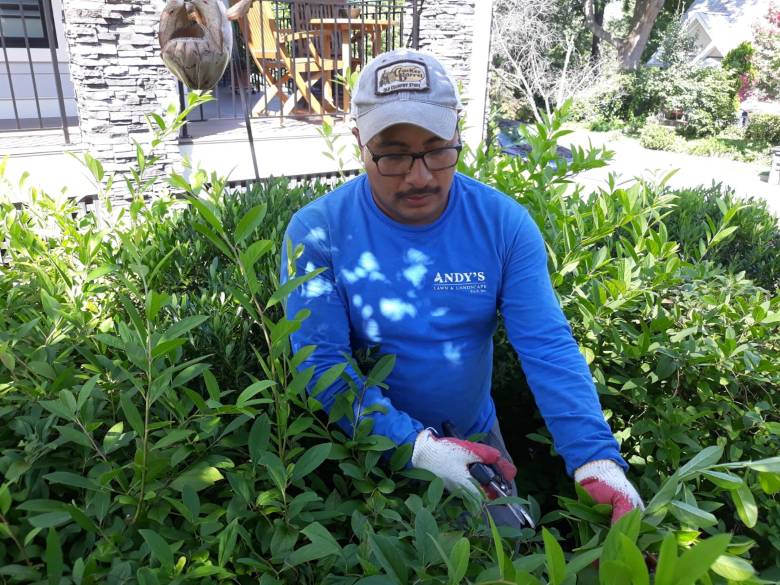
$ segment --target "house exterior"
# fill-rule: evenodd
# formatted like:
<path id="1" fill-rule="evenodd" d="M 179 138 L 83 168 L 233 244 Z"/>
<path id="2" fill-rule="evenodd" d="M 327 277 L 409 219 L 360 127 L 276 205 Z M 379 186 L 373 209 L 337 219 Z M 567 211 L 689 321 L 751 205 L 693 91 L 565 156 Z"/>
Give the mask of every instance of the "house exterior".
<path id="1" fill-rule="evenodd" d="M 178 83 L 161 61 L 157 35 L 163 0 L 16 0 L 23 9 L 27 41 L 14 48 L 9 21 L 22 21 L 18 14 L 0 13 L 4 64 L 0 62 L 0 152 L 11 155 L 7 171 L 12 181 L 27 171 L 32 182 L 53 193 L 67 186 L 74 197 L 96 191 L 80 163 L 63 151 L 89 152 L 101 161 L 108 172 L 127 170 L 135 159 L 135 141 L 143 145 L 151 136 L 145 116 L 180 102 Z M 155 172 L 164 174 L 174 167 L 185 173 L 184 160 L 240 181 L 255 178 L 250 148 L 254 150 L 259 176 L 326 174 L 338 171 L 338 164 L 324 154 L 327 148 L 318 131 L 318 120 L 283 120 L 272 117 L 251 120 L 254 141 L 250 146 L 235 89 L 229 86 L 216 89 L 222 96 L 206 117 L 202 111 L 188 127 L 188 133 L 166 144 Z M 464 138 L 471 143 L 481 140 L 484 126 L 492 0 L 428 0 L 424 3 L 389 0 L 362 0 L 366 3 L 383 1 L 404 7 L 408 35 L 413 6 L 425 5 L 419 17 L 419 47 L 439 55 L 462 86 L 468 127 Z M 50 81 L 54 80 L 52 58 L 57 59 L 63 98 L 46 104 L 24 88 L 45 87 L 38 72 L 48 67 Z M 336 125 L 336 142 L 352 153 L 350 129 L 342 114 Z M 41 46 L 29 47 L 33 28 L 40 35 L 53 23 L 57 38 L 54 53 L 46 38 L 34 42 Z M 58 121 L 69 130 L 67 141 L 61 130 L 39 130 Z M 51 5 L 51 24 L 41 17 Z M 347 165 L 356 166 L 347 155 Z"/>
<path id="2" fill-rule="evenodd" d="M 726 54 L 743 42 L 753 40 L 753 26 L 765 16 L 771 4 L 771 0 L 696 0 L 685 13 L 686 30 L 695 38 L 696 52 L 691 62 L 705 64 L 719 64 Z"/>

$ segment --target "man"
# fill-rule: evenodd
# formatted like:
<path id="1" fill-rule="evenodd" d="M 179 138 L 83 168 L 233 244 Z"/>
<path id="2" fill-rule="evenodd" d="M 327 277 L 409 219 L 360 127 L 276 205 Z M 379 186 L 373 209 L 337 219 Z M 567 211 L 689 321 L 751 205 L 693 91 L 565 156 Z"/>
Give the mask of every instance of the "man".
<path id="1" fill-rule="evenodd" d="M 313 313 L 292 336 L 293 350 L 312 344 L 318 347 L 302 367 L 315 366 L 314 380 L 357 348 L 378 346 L 383 354 L 396 354 L 396 366 L 386 381 L 389 389 L 369 388 L 363 397 L 362 412 L 370 407 L 374 433 L 389 437 L 398 445 L 413 444 L 412 465 L 440 476 L 448 489 L 477 491 L 468 466 L 481 461 L 494 466 L 511 482 L 516 472 L 501 438 L 490 392 L 494 333 L 499 311 L 541 412 L 570 474 L 599 502 L 613 504 L 613 522 L 632 508 L 643 506 L 640 498 L 623 473 L 627 466 L 603 416 L 591 376 L 551 287 L 542 235 L 525 209 L 511 198 L 454 171 L 461 149 L 458 127 L 459 102 L 456 87 L 439 61 L 427 53 L 398 49 L 378 56 L 362 70 L 352 101 L 352 118 L 366 173 L 299 210 L 291 220 L 285 237 L 305 249 L 294 265 L 297 275 L 322 267 L 327 269 L 291 294 L 286 308 L 290 316 L 305 308 Z M 465 437 L 485 432 L 488 445 L 449 438 L 442 434 L 443 421 L 451 421 Z M 317 397 L 328 412 L 347 384 L 339 380 Z M 286 256 L 282 264 L 282 281 L 291 277 Z"/>

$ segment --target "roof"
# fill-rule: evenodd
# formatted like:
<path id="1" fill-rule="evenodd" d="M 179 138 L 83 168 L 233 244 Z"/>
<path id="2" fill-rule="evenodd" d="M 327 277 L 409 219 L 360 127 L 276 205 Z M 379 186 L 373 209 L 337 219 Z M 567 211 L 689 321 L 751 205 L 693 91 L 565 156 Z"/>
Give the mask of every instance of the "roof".
<path id="1" fill-rule="evenodd" d="M 771 4 L 771 0 L 696 0 L 686 12 L 685 17 L 688 23 L 698 21 L 706 33 L 713 45 L 711 49 L 715 49 L 721 56 L 725 56 L 729 51 L 745 41 L 751 41 L 753 37 L 752 26 L 766 14 Z M 707 53 L 713 54 L 711 50 Z"/>

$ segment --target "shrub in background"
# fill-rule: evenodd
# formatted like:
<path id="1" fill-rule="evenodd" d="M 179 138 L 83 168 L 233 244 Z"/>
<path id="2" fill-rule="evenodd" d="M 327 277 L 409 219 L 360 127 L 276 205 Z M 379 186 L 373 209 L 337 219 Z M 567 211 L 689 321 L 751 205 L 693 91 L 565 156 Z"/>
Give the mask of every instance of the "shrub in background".
<path id="1" fill-rule="evenodd" d="M 780 227 L 777 217 L 768 210 L 767 203 L 763 199 L 739 200 L 731 189 L 717 185 L 675 191 L 675 210 L 666 219 L 669 237 L 679 243 L 681 256 L 691 261 L 700 261 L 705 253 L 707 258 L 736 273 L 744 272 L 752 281 L 770 291 L 780 289 Z M 700 242 L 711 238 L 729 210 L 737 210 L 730 222 L 729 237 L 711 249 L 702 248 Z"/>
<path id="2" fill-rule="evenodd" d="M 744 41 L 727 53 L 721 62 L 721 66 L 732 75 L 739 85 L 738 94 L 739 101 L 744 101 L 747 97 L 751 88 L 755 82 L 758 76 L 758 70 L 754 64 L 756 51 L 754 46 L 748 41 Z"/>
<path id="3" fill-rule="evenodd" d="M 674 150 L 677 142 L 677 137 L 673 128 L 653 123 L 649 123 L 640 130 L 640 143 L 645 148 L 656 150 Z"/>
<path id="4" fill-rule="evenodd" d="M 747 127 L 745 133 L 746 138 L 751 141 L 763 143 L 771 145 L 780 145 L 780 115 L 776 114 L 753 114 L 749 117 Z"/>

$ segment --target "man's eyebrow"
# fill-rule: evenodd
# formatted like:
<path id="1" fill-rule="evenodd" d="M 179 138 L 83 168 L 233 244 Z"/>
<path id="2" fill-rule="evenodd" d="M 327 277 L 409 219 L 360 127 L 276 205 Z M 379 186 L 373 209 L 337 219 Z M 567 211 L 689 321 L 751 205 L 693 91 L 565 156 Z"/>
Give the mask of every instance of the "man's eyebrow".
<path id="1" fill-rule="evenodd" d="M 426 145 L 431 145 L 437 143 L 444 142 L 448 142 L 447 140 L 437 136 L 432 136 L 432 137 L 428 139 L 423 143 Z"/>

